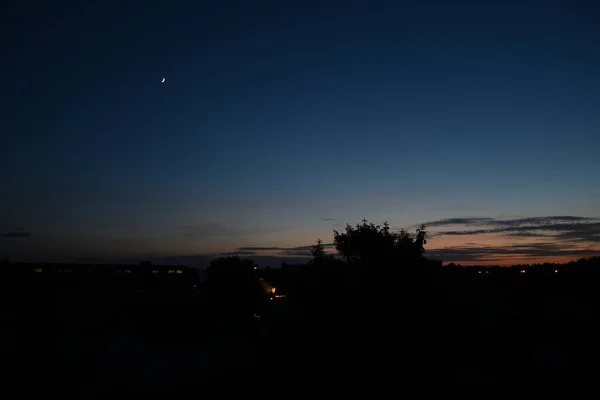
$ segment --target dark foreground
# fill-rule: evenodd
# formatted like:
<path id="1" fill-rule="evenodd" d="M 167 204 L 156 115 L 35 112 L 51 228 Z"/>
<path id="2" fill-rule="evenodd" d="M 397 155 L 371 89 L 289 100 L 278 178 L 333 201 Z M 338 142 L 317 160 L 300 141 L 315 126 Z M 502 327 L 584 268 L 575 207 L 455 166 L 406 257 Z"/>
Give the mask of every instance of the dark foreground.
<path id="1" fill-rule="evenodd" d="M 198 290 L 169 290 L 166 286 L 138 284 L 131 280 L 64 279 L 52 281 L 34 278 L 3 279 L 0 330 L 3 381 L 25 392 L 70 394 L 85 398 L 120 394 L 157 395 L 164 393 L 205 393 L 209 390 L 244 390 L 246 394 L 306 390 L 327 390 L 350 394 L 361 389 L 384 392 L 401 387 L 447 385 L 539 385 L 585 384 L 594 382 L 598 356 L 599 274 L 592 272 L 541 274 L 482 274 L 448 271 L 431 275 L 409 275 L 397 280 L 379 280 L 374 276 L 349 278 L 343 283 L 328 283 L 326 277 L 306 295 L 271 300 L 267 296 L 256 311 L 259 317 L 245 315 L 235 319 L 224 319 Z"/>

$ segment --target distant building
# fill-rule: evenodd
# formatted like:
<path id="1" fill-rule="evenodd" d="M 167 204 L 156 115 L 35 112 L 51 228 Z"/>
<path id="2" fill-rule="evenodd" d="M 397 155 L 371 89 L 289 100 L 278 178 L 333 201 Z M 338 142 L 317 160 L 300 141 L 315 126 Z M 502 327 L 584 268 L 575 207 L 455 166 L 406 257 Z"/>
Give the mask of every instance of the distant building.
<path id="1" fill-rule="evenodd" d="M 25 273 L 46 274 L 101 274 L 116 275 L 121 274 L 141 276 L 142 275 L 156 275 L 197 276 L 197 269 L 179 265 L 153 265 L 149 262 L 143 262 L 137 265 L 109 264 L 81 264 L 59 263 L 12 263 L 4 265 L 0 270 L 0 273 L 17 273 L 21 274 Z"/>

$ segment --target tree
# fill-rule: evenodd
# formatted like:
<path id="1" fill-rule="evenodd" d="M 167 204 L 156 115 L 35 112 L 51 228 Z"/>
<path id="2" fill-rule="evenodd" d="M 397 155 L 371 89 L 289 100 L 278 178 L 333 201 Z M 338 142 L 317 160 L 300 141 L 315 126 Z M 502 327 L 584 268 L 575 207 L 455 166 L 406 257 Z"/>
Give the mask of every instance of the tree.
<path id="1" fill-rule="evenodd" d="M 426 234 L 425 225 L 421 225 L 414 239 L 405 229 L 398 232 L 391 232 L 389 224 L 385 221 L 383 225 L 376 225 L 363 219 L 362 224 L 358 224 L 354 227 L 348 224 L 343 234 L 334 229 L 334 242 L 337 252 L 350 263 L 358 262 L 363 263 L 394 263 L 406 261 L 415 261 L 421 259 L 426 241 Z"/>
<path id="2" fill-rule="evenodd" d="M 325 259 L 327 258 L 325 251 L 325 247 L 323 244 L 321 239 L 318 239 L 316 244 L 312 246 L 311 250 L 311 254 L 313 258 L 313 263 L 317 263 L 321 262 Z"/>

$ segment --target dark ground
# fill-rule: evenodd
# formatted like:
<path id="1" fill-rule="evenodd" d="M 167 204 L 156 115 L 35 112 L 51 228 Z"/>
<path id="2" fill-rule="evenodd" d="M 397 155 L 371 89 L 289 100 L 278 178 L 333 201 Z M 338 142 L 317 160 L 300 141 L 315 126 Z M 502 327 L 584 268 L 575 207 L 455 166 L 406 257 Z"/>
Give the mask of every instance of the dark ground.
<path id="1" fill-rule="evenodd" d="M 328 387 L 338 392 L 420 385 L 537 385 L 586 384 L 594 381 L 598 351 L 598 275 L 514 276 L 509 277 L 448 274 L 432 280 L 373 286 L 349 297 L 345 290 L 317 293 L 310 301 L 299 302 L 292 297 L 282 301 L 265 301 L 258 320 L 245 321 L 234 327 L 224 327 L 196 291 L 145 290 L 130 283 L 85 282 L 9 281 L 3 278 L 0 328 L 3 380 L 22 389 L 92 398 L 108 393 L 201 393 L 212 388 L 263 392 L 280 385 L 294 391 Z"/>

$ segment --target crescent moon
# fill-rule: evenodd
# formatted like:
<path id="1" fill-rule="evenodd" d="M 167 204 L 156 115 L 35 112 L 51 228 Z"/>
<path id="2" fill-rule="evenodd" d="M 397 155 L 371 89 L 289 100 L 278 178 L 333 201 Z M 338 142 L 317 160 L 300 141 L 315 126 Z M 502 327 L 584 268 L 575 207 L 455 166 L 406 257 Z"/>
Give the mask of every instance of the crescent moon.
<path id="1" fill-rule="evenodd" d="M 161 83 L 163 83 L 167 80 L 163 77 L 161 81 Z"/>

